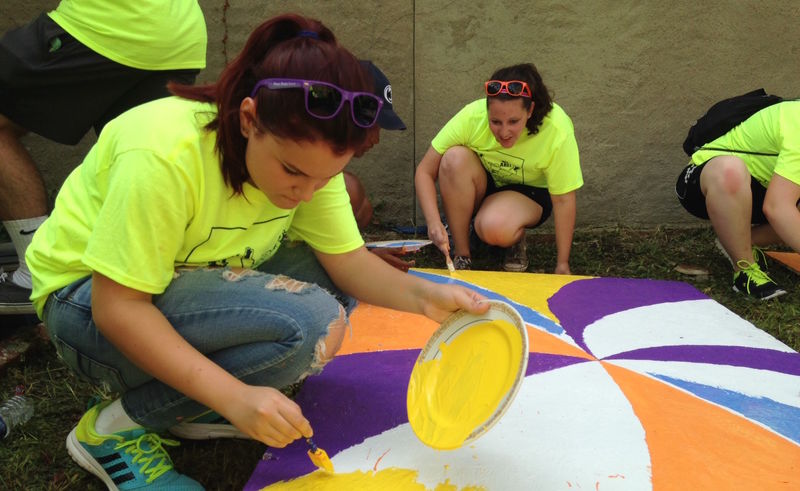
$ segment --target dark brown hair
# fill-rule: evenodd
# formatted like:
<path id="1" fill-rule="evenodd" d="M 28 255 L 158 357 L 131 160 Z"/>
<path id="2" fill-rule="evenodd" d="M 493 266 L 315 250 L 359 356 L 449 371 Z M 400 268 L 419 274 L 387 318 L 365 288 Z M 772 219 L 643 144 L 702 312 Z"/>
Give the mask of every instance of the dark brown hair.
<path id="1" fill-rule="evenodd" d="M 518 80 L 526 82 L 531 90 L 532 94 L 532 98 L 513 96 L 503 93 L 493 96 L 487 96 L 487 108 L 490 100 L 496 99 L 503 100 L 509 100 L 518 99 L 522 100 L 526 111 L 530 108 L 532 100 L 535 103 L 533 113 L 526 123 L 526 127 L 529 135 L 538 133 L 539 128 L 545 116 L 549 113 L 553 106 L 550 94 L 534 64 L 530 63 L 525 63 L 499 69 L 492 74 L 489 80 L 500 80 L 505 81 Z"/>
<path id="2" fill-rule="evenodd" d="M 267 78 L 293 78 L 319 80 L 334 84 L 348 90 L 372 92 L 373 88 L 358 60 L 337 41 L 333 33 L 319 21 L 294 14 L 285 14 L 270 19 L 255 28 L 239 55 L 223 70 L 216 83 L 202 86 L 170 85 L 171 93 L 187 99 L 216 103 L 218 111 L 216 117 L 207 125 L 207 129 L 217 131 L 216 148 L 220 155 L 223 177 L 236 193 L 242 193 L 243 184 L 249 179 L 245 158 L 247 140 L 241 133 L 239 114 L 241 101 L 250 95 L 253 88 L 259 80 Z M 351 121 L 349 102 L 335 118 L 323 120 L 306 114 L 303 90 L 271 90 L 263 88 L 254 96 L 258 121 L 253 122 L 259 130 L 269 132 L 277 137 L 300 141 L 325 141 L 337 155 L 361 148 L 368 132 Z"/>

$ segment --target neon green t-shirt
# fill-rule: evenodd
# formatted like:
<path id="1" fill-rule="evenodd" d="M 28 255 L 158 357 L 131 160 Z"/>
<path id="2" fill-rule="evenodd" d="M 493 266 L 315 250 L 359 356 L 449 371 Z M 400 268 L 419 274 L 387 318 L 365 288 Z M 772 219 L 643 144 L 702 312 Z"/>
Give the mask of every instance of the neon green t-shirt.
<path id="1" fill-rule="evenodd" d="M 453 146 L 465 146 L 476 152 L 483 165 L 493 178 L 498 187 L 511 184 L 521 184 L 548 189 L 551 194 L 560 195 L 580 188 L 583 184 L 577 145 L 571 120 L 561 107 L 554 103 L 552 109 L 544 118 L 538 133 L 531 135 L 524 129 L 514 146 L 507 149 L 497 142 L 489 127 L 488 112 L 485 99 L 479 99 L 467 105 L 448 121 L 432 141 L 433 148 L 441 154 Z"/>
<path id="2" fill-rule="evenodd" d="M 196 0 L 61 0 L 57 8 L 48 14 L 55 22 L 76 39 L 94 51 L 120 64 L 139 69 L 148 70 L 201 69 L 206 65 L 207 32 L 203 14 Z"/>
<path id="3" fill-rule="evenodd" d="M 58 195 L 53 213 L 38 230 L 25 256 L 33 277 L 33 302 L 40 316 L 46 297 L 52 292 L 96 271 L 127 287 L 153 294 L 162 293 L 172 280 L 177 266 L 209 266 L 255 267 L 274 255 L 285 234 L 306 241 L 313 249 L 332 254 L 346 253 L 364 245 L 352 213 L 342 174 L 338 175 L 314 194 L 312 200 L 290 210 L 278 208 L 257 188 L 245 183 L 243 195 L 237 195 L 224 183 L 218 154 L 215 150 L 215 134 L 203 128 L 215 114 L 216 106 L 169 96 L 137 107 L 109 122 L 81 165 L 68 176 Z"/>
<path id="4" fill-rule="evenodd" d="M 713 157 L 720 155 L 735 155 L 743 160 L 750 174 L 766 188 L 773 174 L 777 174 L 800 186 L 800 101 L 786 101 L 762 109 L 728 132 L 704 146 L 729 150 L 699 150 L 692 155 L 691 162 L 697 165 L 701 165 Z M 735 152 L 731 150 L 742 150 L 774 155 L 753 155 Z"/>

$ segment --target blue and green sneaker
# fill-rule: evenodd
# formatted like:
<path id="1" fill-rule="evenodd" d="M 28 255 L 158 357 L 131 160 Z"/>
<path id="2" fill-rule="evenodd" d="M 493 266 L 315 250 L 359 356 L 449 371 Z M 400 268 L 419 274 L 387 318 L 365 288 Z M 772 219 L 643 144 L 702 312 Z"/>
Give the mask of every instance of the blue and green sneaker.
<path id="1" fill-rule="evenodd" d="M 163 446 L 178 446 L 178 442 L 161 438 L 143 428 L 138 428 L 107 435 L 101 435 L 95 432 L 95 422 L 100 411 L 109 404 L 109 402 L 96 405 L 87 411 L 67 437 L 66 444 L 68 452 L 75 462 L 104 481 L 109 490 L 197 491 L 205 488 L 194 480 L 175 471 L 171 460 Z"/>
<path id="2" fill-rule="evenodd" d="M 250 437 L 239 430 L 222 416 L 214 411 L 210 410 L 195 417 L 182 422 L 170 428 L 169 432 L 178 437 L 186 439 L 199 440 L 225 438 L 250 439 Z"/>

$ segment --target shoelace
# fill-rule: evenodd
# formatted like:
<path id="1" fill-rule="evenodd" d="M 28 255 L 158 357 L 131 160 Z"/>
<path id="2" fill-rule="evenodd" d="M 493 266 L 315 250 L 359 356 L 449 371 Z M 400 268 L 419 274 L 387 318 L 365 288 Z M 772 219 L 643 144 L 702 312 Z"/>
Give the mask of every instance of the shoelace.
<path id="1" fill-rule="evenodd" d="M 758 286 L 768 283 L 775 283 L 765 272 L 764 273 L 756 263 L 750 263 L 745 260 L 739 260 L 737 263 L 737 267 L 739 267 L 743 273 L 747 275 L 749 279 L 747 283 L 748 294 L 750 290 L 750 280 Z"/>
<path id="2" fill-rule="evenodd" d="M 760 247 L 753 245 L 751 250 L 755 263 L 759 265 L 762 264 L 767 265 L 767 258 L 766 254 Z M 730 256 L 723 246 L 717 237 L 715 240 L 715 246 L 720 253 L 733 265 L 734 263 Z"/>
<path id="3" fill-rule="evenodd" d="M 163 446 L 178 446 L 181 444 L 175 440 L 165 439 L 153 433 L 146 433 L 134 440 L 130 440 L 119 443 L 115 449 L 125 449 L 126 453 L 134 455 L 132 462 L 137 464 L 141 463 L 140 472 L 148 476 L 146 481 L 148 484 L 173 468 L 172 462 L 166 450 Z"/>
<path id="4" fill-rule="evenodd" d="M 760 248 L 754 245 L 752 248 L 753 257 L 757 265 L 758 264 L 767 264 L 766 253 Z"/>

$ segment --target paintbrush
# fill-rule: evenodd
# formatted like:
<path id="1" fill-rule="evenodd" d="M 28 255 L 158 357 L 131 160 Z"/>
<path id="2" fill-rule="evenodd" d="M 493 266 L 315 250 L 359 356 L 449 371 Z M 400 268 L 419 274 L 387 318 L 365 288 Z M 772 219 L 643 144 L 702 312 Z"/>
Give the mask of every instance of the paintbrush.
<path id="1" fill-rule="evenodd" d="M 306 438 L 306 442 L 309 446 L 308 455 L 313 464 L 314 464 L 321 469 L 327 472 L 334 473 L 334 468 L 332 462 L 325 451 L 317 446 L 311 438 Z M 264 453 L 261 460 L 269 460 L 273 457 L 268 448 Z"/>
<path id="2" fill-rule="evenodd" d="M 307 453 L 310 459 L 316 466 L 325 471 L 332 473 L 335 471 L 332 463 L 326 452 L 318 447 L 311 438 L 305 438 L 309 448 Z"/>
<path id="3" fill-rule="evenodd" d="M 447 268 L 449 272 L 449 274 L 453 274 L 455 272 L 455 268 L 449 252 L 449 247 L 444 253 L 446 261 Z"/>

